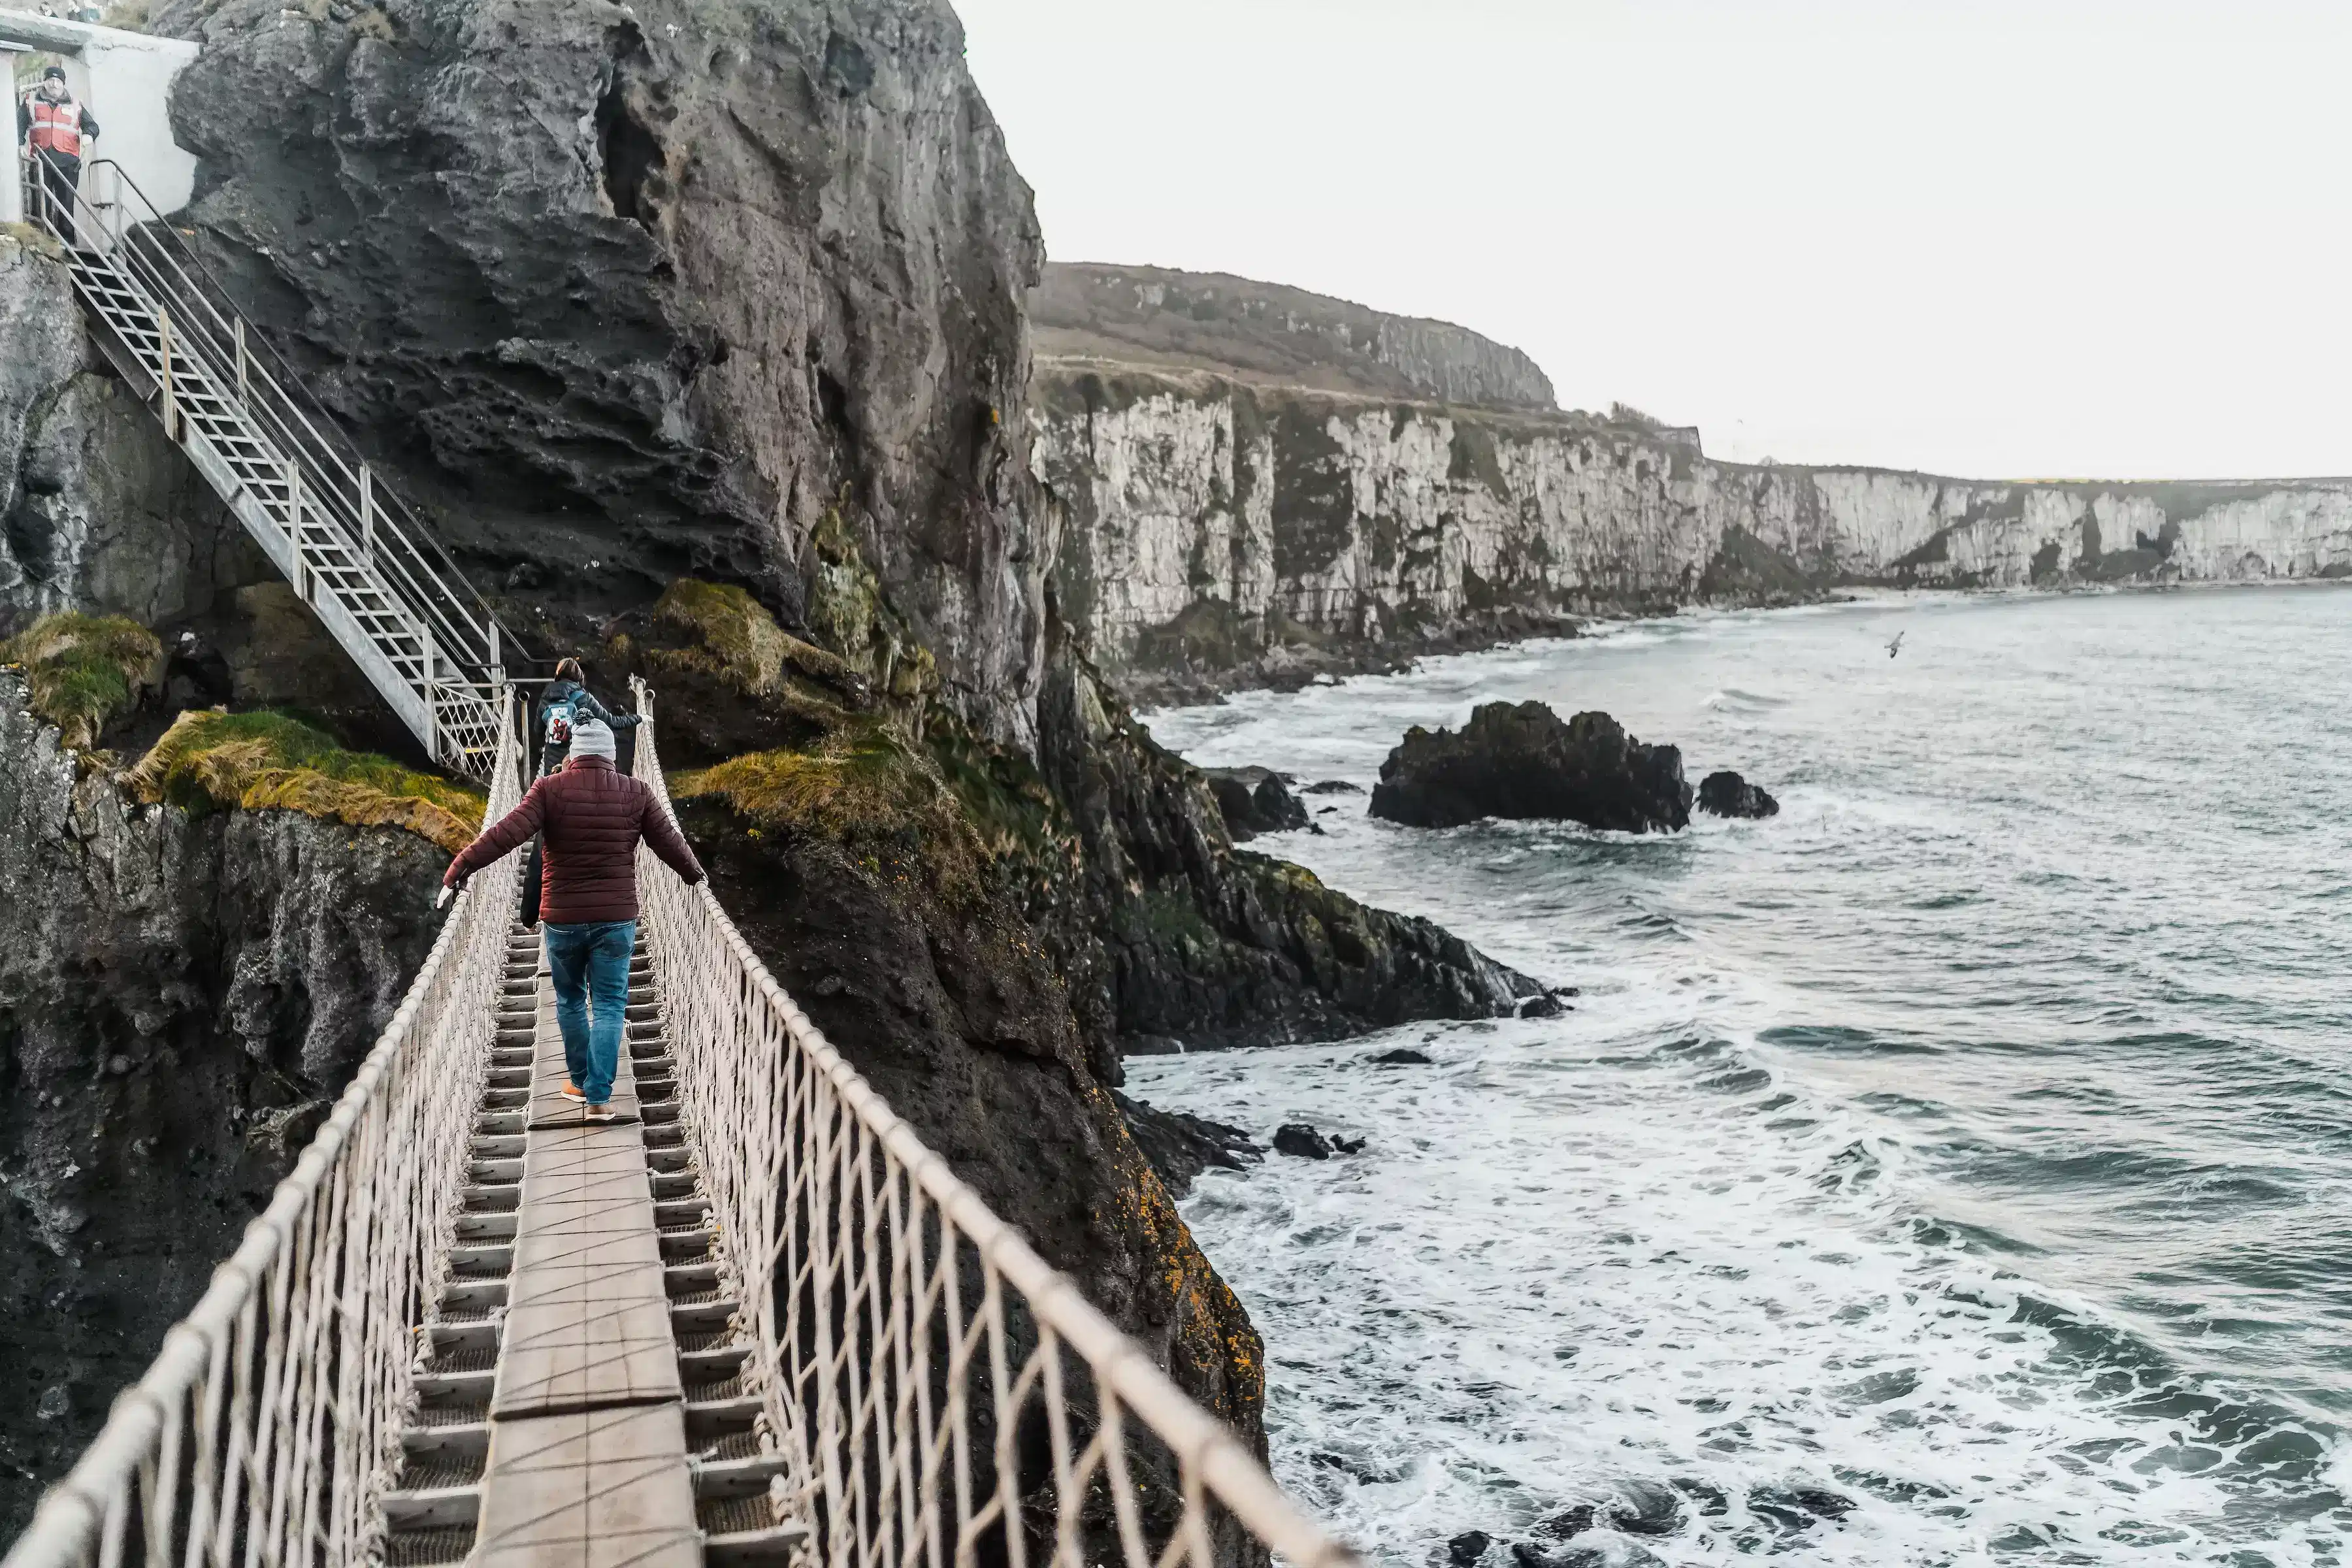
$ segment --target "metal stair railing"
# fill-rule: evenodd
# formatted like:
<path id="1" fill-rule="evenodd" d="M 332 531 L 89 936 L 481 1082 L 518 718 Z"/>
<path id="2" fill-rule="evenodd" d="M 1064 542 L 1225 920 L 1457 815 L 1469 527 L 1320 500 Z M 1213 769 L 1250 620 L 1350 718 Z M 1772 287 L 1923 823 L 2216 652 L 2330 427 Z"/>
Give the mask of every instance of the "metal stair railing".
<path id="1" fill-rule="evenodd" d="M 726 1294 L 744 1304 L 744 1394 L 761 1400 L 768 1440 L 783 1460 L 772 1494 L 779 1514 L 811 1529 L 811 1568 L 966 1568 L 982 1561 L 1068 1568 L 1233 1568 L 1276 1555 L 1298 1568 L 1341 1568 L 1354 1552 L 1297 1509 L 1236 1436 L 1193 1401 L 929 1151 L 808 1019 L 750 948 L 706 882 L 691 888 L 642 847 L 638 866 L 644 937 L 656 962 L 687 1142 L 715 1218 Z M 639 682 L 635 771 L 669 809 L 647 690 Z"/>
<path id="2" fill-rule="evenodd" d="M 519 862 L 511 858 L 470 880 L 398 1010 L 321 1130 L 189 1316 L 168 1331 L 155 1363 L 117 1398 L 107 1424 L 68 1476 L 50 1489 L 0 1568 L 289 1568 L 356 1563 L 382 1553 L 381 1497 L 394 1477 L 421 1340 L 411 1331 L 443 1294 L 475 1113 L 486 1083 L 509 932 L 517 905 Z M 516 725 L 502 718 L 488 807 L 494 820 L 520 799 L 521 752 Z"/>
<path id="3" fill-rule="evenodd" d="M 435 536 L 367 464 L 293 371 L 236 310 L 185 238 L 110 160 L 95 162 L 85 173 L 86 197 L 68 203 L 53 197 L 29 159 L 25 173 L 28 216 L 64 247 L 75 288 L 110 357 L 292 585 L 438 763 L 482 775 L 497 754 L 505 655 L 515 644 Z"/>

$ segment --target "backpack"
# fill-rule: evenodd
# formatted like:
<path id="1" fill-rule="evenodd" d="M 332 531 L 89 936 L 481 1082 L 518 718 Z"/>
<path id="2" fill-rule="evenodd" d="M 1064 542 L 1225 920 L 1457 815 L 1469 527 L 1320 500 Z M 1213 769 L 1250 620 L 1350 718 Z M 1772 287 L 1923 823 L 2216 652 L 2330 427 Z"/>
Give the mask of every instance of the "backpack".
<path id="1" fill-rule="evenodd" d="M 542 717 L 544 743 L 551 746 L 559 745 L 568 746 L 571 742 L 575 693 L 558 701 L 551 702 L 544 710 Z"/>

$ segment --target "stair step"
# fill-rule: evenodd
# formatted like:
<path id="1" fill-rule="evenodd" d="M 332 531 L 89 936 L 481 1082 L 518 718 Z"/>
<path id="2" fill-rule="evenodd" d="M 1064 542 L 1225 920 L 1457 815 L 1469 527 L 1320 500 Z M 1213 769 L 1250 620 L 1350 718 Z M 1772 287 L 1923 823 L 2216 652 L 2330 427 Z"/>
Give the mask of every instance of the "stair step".
<path id="1" fill-rule="evenodd" d="M 382 1505 L 387 1526 L 396 1531 L 435 1531 L 473 1526 L 478 1522 L 480 1504 L 480 1489 L 478 1483 L 412 1491 L 390 1490 L 383 1495 Z"/>
<path id="2" fill-rule="evenodd" d="M 481 1278 L 493 1273 L 502 1277 L 511 1271 L 513 1248 L 510 1242 L 487 1242 L 475 1244 L 460 1244 L 451 1247 L 449 1257 L 453 1272 L 463 1271 L 470 1278 Z"/>
<path id="3" fill-rule="evenodd" d="M 478 1399 L 488 1401 L 495 1385 L 495 1372 L 493 1368 L 443 1372 L 422 1372 L 415 1374 L 414 1385 L 420 1397 L 429 1402 Z"/>
<path id="4" fill-rule="evenodd" d="M 703 1530 L 702 1554 L 707 1568 L 758 1568 L 764 1564 L 789 1562 L 807 1550 L 810 1541 L 809 1529 L 798 1522 L 772 1523 L 772 1509 L 764 1497 L 698 1500 L 698 1521 Z"/>
<path id="5" fill-rule="evenodd" d="M 703 1334 L 725 1331 L 733 1322 L 740 1310 L 740 1302 L 730 1298 L 688 1303 L 673 1302 L 670 1309 L 673 1335 Z"/>
<path id="6" fill-rule="evenodd" d="M 769 1480 L 786 1472 L 787 1461 L 782 1453 L 762 1453 L 738 1458 L 709 1461 L 689 1460 L 689 1469 L 697 1497 L 719 1498 L 765 1495 Z"/>
<path id="7" fill-rule="evenodd" d="M 508 1303 L 509 1283 L 504 1277 L 492 1279 L 453 1279 L 445 1287 L 440 1304 L 445 1317 L 457 1312 L 488 1311 L 504 1308 Z"/>

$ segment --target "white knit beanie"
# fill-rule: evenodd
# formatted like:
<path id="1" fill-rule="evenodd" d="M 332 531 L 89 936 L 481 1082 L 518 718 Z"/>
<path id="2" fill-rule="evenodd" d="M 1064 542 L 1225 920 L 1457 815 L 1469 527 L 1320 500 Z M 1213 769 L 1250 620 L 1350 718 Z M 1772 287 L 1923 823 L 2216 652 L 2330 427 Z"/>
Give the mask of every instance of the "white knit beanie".
<path id="1" fill-rule="evenodd" d="M 587 719 L 574 724 L 569 755 L 573 758 L 587 757 L 600 757 L 612 762 L 615 757 L 615 742 L 613 731 L 601 721 Z"/>

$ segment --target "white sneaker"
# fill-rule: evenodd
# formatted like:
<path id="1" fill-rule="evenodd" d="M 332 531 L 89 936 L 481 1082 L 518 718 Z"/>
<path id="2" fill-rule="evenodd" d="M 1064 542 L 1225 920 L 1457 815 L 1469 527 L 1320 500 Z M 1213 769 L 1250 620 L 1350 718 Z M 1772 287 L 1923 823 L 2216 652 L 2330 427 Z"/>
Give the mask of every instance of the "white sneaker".
<path id="1" fill-rule="evenodd" d="M 593 1103 L 586 1106 L 584 1119 L 588 1123 L 594 1124 L 609 1123 L 616 1120 L 616 1112 L 606 1103 Z"/>

